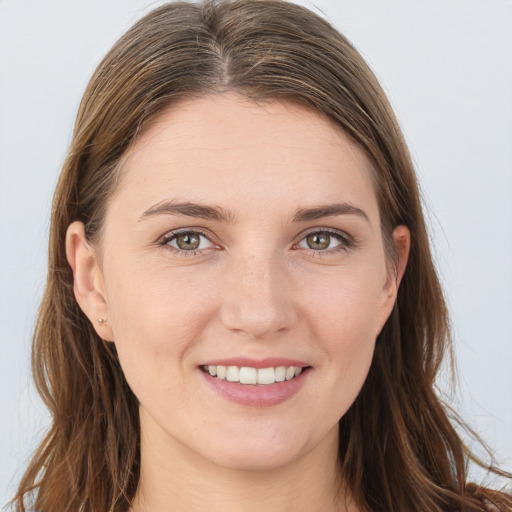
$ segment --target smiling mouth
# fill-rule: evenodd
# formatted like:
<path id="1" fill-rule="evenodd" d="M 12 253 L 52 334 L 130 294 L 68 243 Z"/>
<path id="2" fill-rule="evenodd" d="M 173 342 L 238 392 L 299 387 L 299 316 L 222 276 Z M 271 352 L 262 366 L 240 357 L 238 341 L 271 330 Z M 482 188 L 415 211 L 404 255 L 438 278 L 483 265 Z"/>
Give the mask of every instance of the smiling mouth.
<path id="1" fill-rule="evenodd" d="M 219 380 L 225 380 L 229 382 L 251 385 L 271 385 L 277 383 L 291 380 L 299 376 L 305 370 L 310 367 L 305 368 L 293 366 L 285 366 L 262 368 L 230 366 L 215 365 L 201 366 L 202 371 L 209 373 L 213 377 Z"/>

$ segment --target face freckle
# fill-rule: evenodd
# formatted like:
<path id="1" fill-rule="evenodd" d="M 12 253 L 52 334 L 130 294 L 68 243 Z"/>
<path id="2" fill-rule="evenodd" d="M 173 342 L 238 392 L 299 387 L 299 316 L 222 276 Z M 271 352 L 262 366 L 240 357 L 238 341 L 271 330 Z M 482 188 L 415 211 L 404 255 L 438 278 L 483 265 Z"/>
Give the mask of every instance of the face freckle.
<path id="1" fill-rule="evenodd" d="M 171 453 L 178 445 L 201 458 L 226 467 L 251 469 L 282 466 L 336 442 L 337 422 L 354 401 L 366 377 L 371 362 L 376 337 L 392 308 L 394 280 L 388 275 L 370 164 L 362 152 L 334 125 L 317 114 L 291 104 L 272 102 L 258 105 L 232 93 L 193 99 L 171 106 L 138 140 L 125 159 L 118 192 L 112 198 L 105 220 L 102 267 L 111 324 L 123 371 L 140 402 L 143 439 L 158 443 Z M 229 370 L 226 378 L 208 374 L 208 367 L 246 367 L 243 378 L 280 378 L 282 370 L 264 373 L 261 365 L 303 368 L 302 375 L 271 384 L 247 384 L 226 381 L 238 370 Z"/>

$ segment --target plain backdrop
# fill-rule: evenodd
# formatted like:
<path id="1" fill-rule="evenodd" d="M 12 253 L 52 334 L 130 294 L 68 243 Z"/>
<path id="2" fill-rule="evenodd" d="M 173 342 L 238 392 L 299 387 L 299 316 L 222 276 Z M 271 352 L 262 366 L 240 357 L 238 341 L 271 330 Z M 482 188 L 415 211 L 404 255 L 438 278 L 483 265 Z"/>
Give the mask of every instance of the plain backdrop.
<path id="1" fill-rule="evenodd" d="M 349 37 L 369 62 L 386 89 L 403 128 L 420 177 L 436 259 L 450 305 L 459 372 L 459 389 L 451 401 L 477 432 L 487 440 L 506 469 L 512 470 L 512 2 L 508 0 L 316 0 L 315 7 Z M 29 365 L 30 340 L 37 307 L 44 286 L 48 224 L 51 196 L 69 141 L 80 97 L 93 70 L 110 46 L 133 22 L 161 2 L 138 0 L 0 0 L 0 387 L 0 507 L 8 501 L 35 445 L 49 420 L 31 384 Z"/>

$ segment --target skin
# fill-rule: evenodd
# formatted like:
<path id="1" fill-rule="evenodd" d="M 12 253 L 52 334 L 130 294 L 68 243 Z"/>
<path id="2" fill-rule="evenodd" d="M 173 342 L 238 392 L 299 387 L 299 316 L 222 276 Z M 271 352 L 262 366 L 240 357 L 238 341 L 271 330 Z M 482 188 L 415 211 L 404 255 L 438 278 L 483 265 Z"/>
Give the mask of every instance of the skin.
<path id="1" fill-rule="evenodd" d="M 210 510 L 349 511 L 358 510 L 347 491 L 338 492 L 337 423 L 354 401 L 368 373 L 377 336 L 392 310 L 409 251 L 409 231 L 401 225 L 393 233 L 399 263 L 396 274 L 386 262 L 371 167 L 365 155 L 335 126 L 317 114 L 291 104 L 272 102 L 258 105 L 232 93 L 184 101 L 164 112 L 130 149 L 124 161 L 120 186 L 109 202 L 102 241 L 96 248 L 87 243 L 81 222 L 68 227 L 67 256 L 74 273 L 75 296 L 102 338 L 115 342 L 127 380 L 140 402 L 141 432 L 141 479 L 132 511 Z M 211 389 L 199 367 L 206 361 L 235 356 L 255 358 L 284 357 L 305 361 L 310 367 L 300 391 L 282 403 L 264 408 L 235 404 Z M 229 213 L 226 219 L 205 219 L 182 214 L 146 213 L 166 201 L 216 206 Z M 297 222 L 292 219 L 299 209 L 343 202 L 364 211 L 364 215 L 350 212 Z M 204 232 L 198 252 L 178 253 L 176 240 L 165 243 L 164 236 L 179 228 Z M 341 241 L 331 233 L 328 248 L 310 247 L 308 235 L 328 230 L 342 235 Z"/>

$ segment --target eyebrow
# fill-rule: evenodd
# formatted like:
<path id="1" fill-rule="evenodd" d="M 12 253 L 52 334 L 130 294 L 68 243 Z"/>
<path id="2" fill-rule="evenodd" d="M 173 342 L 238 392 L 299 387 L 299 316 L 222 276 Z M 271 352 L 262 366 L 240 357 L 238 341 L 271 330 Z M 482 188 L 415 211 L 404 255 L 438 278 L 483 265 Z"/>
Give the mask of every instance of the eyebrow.
<path id="1" fill-rule="evenodd" d="M 147 210 L 141 215 L 139 221 L 147 217 L 164 214 L 171 215 L 182 215 L 228 223 L 233 221 L 235 217 L 233 213 L 218 206 L 210 206 L 187 202 L 179 203 L 172 200 L 168 201 L 164 201 L 153 206 Z M 297 211 L 292 218 L 292 221 L 297 223 L 321 219 L 322 218 L 343 215 L 355 215 L 364 219 L 369 223 L 369 218 L 363 210 L 348 203 L 332 203 L 334 204 L 321 205 L 316 207 L 302 208 Z"/>
<path id="2" fill-rule="evenodd" d="M 182 215 L 200 218 L 222 222 L 228 222 L 232 221 L 234 217 L 232 213 L 218 206 L 210 206 L 187 202 L 183 203 L 178 203 L 172 200 L 159 203 L 146 210 L 141 216 L 139 220 L 155 215 L 163 214 L 174 215 Z"/>
<path id="3" fill-rule="evenodd" d="M 294 222 L 303 222 L 315 220 L 327 217 L 342 215 L 355 215 L 363 218 L 370 223 L 368 215 L 363 210 L 348 203 L 335 203 L 333 204 L 323 205 L 316 207 L 306 208 L 298 210 L 293 219 Z"/>

